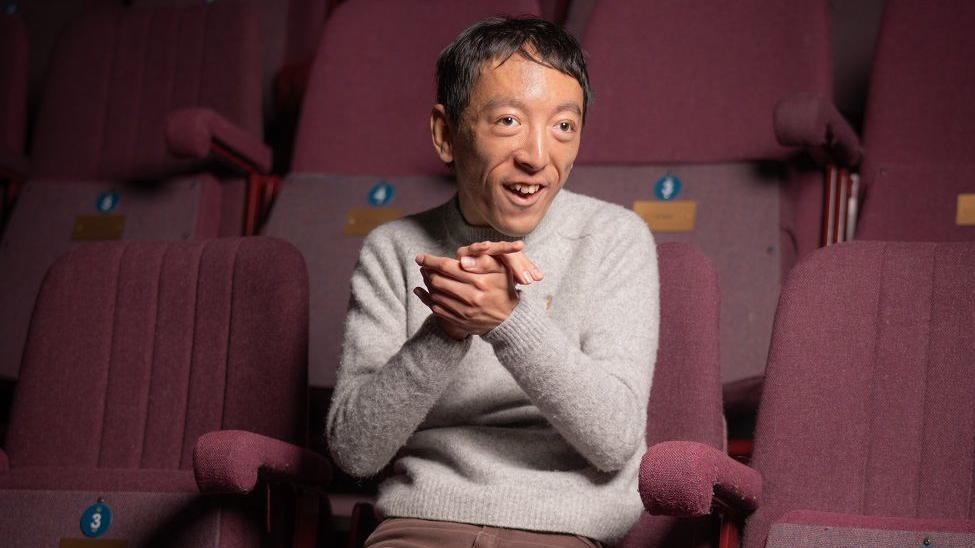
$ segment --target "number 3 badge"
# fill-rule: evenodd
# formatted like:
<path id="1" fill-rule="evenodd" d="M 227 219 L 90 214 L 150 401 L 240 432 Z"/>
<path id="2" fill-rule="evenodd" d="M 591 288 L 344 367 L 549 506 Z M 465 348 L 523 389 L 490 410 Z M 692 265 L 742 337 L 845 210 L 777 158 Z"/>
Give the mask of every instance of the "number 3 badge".
<path id="1" fill-rule="evenodd" d="M 99 502 L 88 507 L 82 515 L 80 522 L 80 527 L 83 534 L 87 537 L 93 538 L 98 537 L 107 532 L 110 526 L 112 518 L 112 512 L 108 505 L 99 500 Z"/>

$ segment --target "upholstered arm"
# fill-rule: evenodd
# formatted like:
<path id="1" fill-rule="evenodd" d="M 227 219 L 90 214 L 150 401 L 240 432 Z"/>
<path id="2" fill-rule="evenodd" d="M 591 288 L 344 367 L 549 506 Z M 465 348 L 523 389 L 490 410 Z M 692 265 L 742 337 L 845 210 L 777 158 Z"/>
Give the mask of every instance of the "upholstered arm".
<path id="1" fill-rule="evenodd" d="M 642 461 L 639 480 L 639 489 L 646 509 L 650 514 L 690 517 L 708 515 L 716 503 L 744 515 L 756 510 L 762 486 L 762 478 L 758 472 L 731 458 L 720 450 L 702 443 L 683 441 L 669 441 L 656 444 L 647 450 Z"/>
<path id="2" fill-rule="evenodd" d="M 212 110 L 204 108 L 182 108 L 169 113 L 165 128 L 167 143 L 171 152 L 175 155 L 203 159 L 213 155 L 222 161 L 226 161 L 248 172 L 263 174 L 270 173 L 272 158 L 271 150 L 257 138 L 234 124 Z"/>
<path id="3" fill-rule="evenodd" d="M 831 102 L 817 95 L 805 93 L 785 98 L 776 105 L 773 116 L 774 130 L 778 140 L 783 146 L 806 147 L 817 161 L 836 164 L 842 167 L 854 167 L 859 164 L 863 153 L 860 141 L 855 131 Z"/>
<path id="4" fill-rule="evenodd" d="M 243 494 L 253 491 L 259 479 L 272 478 L 299 484 L 321 486 L 327 483 L 331 476 L 331 466 L 324 457 L 312 451 L 278 440 L 250 432 L 235 430 L 223 430 L 201 435 L 194 448 L 194 474 L 200 491 L 206 493 L 220 493 Z"/>

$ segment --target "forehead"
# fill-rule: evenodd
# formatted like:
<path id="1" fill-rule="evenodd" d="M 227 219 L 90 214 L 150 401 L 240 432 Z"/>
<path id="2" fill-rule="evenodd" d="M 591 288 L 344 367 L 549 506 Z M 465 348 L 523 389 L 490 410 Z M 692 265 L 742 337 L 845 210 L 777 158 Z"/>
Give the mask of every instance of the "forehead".
<path id="1" fill-rule="evenodd" d="M 474 110 L 483 108 L 486 104 L 514 100 L 528 104 L 535 104 L 576 102 L 581 110 L 583 101 L 583 89 L 575 78 L 556 69 L 525 57 L 517 52 L 506 59 L 497 59 L 486 62 L 482 68 L 472 91 L 469 106 Z"/>

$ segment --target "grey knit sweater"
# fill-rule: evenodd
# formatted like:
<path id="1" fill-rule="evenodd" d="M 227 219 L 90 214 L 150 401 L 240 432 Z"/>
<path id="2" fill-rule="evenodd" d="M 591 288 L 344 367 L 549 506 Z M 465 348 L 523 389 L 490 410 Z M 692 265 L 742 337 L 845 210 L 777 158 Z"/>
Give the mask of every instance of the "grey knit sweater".
<path id="1" fill-rule="evenodd" d="M 328 445 L 337 464 L 353 476 L 371 476 L 393 461 L 389 477 L 379 487 L 378 509 L 383 515 L 451 521 L 541 531 L 573 533 L 608 542 L 621 537 L 637 520 L 643 508 L 637 490 L 637 473 L 645 445 L 646 410 L 657 346 L 659 315 L 657 266 L 654 242 L 644 222 L 627 209 L 563 190 L 557 195 L 543 221 L 525 239 L 525 252 L 545 274 L 544 280 L 522 288 L 520 301 L 508 319 L 484 336 L 457 341 L 447 337 L 411 289 L 424 285 L 414 259 L 419 252 L 454 257 L 458 247 L 478 241 L 510 239 L 488 228 L 470 226 L 464 221 L 455 199 L 435 209 L 383 225 L 366 237 L 353 278 L 342 359 L 327 425 Z"/>

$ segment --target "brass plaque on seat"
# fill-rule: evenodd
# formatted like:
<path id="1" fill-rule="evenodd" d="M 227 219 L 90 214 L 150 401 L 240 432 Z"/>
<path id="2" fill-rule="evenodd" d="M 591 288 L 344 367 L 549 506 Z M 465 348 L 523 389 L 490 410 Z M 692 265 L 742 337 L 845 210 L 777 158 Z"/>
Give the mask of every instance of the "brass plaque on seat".
<path id="1" fill-rule="evenodd" d="M 71 239 L 75 241 L 112 240 L 117 240 L 121 239 L 124 231 L 125 221 L 125 215 L 77 215 L 72 230 Z"/>
<path id="2" fill-rule="evenodd" d="M 635 201 L 633 205 L 633 211 L 643 218 L 653 232 L 686 232 L 691 231 L 695 228 L 697 202 L 690 200 L 674 200 L 672 201 Z"/>
<path id="3" fill-rule="evenodd" d="M 344 234 L 347 236 L 365 236 L 374 228 L 386 222 L 401 218 L 404 212 L 399 208 L 381 207 L 358 207 L 353 208 L 348 211 L 344 228 Z"/>
<path id="4" fill-rule="evenodd" d="M 59 543 L 59 548 L 127 548 L 127 541 L 122 539 L 105 539 L 83 538 L 62 538 Z"/>
<path id="5" fill-rule="evenodd" d="M 959 194 L 957 201 L 956 224 L 962 226 L 971 226 L 975 225 L 975 194 Z"/>

